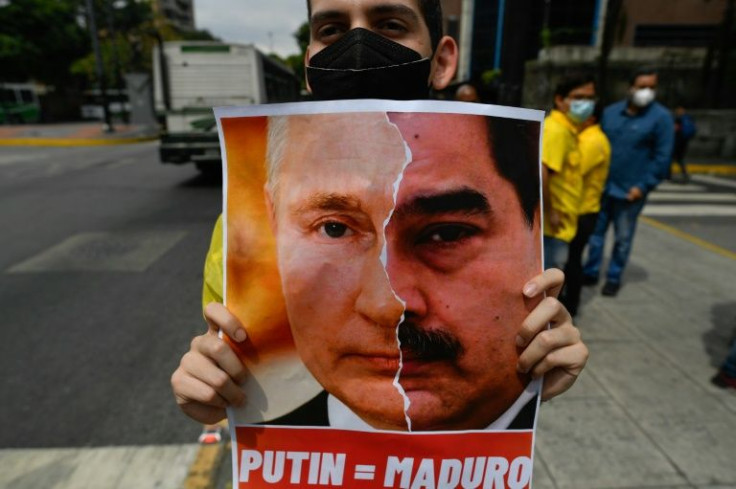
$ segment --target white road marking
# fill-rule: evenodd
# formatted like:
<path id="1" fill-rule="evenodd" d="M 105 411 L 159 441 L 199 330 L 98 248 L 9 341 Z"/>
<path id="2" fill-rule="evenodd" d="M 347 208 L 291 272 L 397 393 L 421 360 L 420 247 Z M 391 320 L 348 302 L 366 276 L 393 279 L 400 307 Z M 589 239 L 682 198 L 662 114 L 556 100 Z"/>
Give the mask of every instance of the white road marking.
<path id="1" fill-rule="evenodd" d="M 692 192 L 703 192 L 707 191 L 707 187 L 702 185 L 684 184 L 680 184 L 669 182 L 661 182 L 657 187 L 654 193 L 662 191 Z"/>
<path id="2" fill-rule="evenodd" d="M 663 205 L 658 204 L 654 205 L 647 205 L 643 211 L 643 215 L 654 217 L 697 217 L 714 216 L 712 217 L 736 216 L 736 206 L 702 205 L 695 204 L 687 205 Z"/>
<path id="3" fill-rule="evenodd" d="M 736 202 L 736 193 L 687 193 L 665 192 L 653 192 L 648 197 L 648 201 L 673 201 L 698 202 Z"/>
<path id="4" fill-rule="evenodd" d="M 732 179 L 728 179 L 711 175 L 693 175 L 691 179 L 702 183 L 706 183 L 736 188 L 736 181 Z"/>

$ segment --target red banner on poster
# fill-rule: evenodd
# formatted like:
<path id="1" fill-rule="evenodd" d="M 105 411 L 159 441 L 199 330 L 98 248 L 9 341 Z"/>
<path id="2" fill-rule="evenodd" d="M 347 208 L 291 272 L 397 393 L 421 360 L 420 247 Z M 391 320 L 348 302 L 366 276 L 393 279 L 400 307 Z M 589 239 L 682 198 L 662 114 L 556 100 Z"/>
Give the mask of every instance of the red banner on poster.
<path id="1" fill-rule="evenodd" d="M 532 474 L 532 431 L 505 432 L 417 433 L 366 432 L 329 429 L 314 429 L 271 427 L 237 427 L 237 466 L 240 470 L 236 475 L 240 488 L 306 487 L 313 486 L 363 489 L 391 487 L 413 489 L 453 488 L 520 489 L 528 487 Z"/>

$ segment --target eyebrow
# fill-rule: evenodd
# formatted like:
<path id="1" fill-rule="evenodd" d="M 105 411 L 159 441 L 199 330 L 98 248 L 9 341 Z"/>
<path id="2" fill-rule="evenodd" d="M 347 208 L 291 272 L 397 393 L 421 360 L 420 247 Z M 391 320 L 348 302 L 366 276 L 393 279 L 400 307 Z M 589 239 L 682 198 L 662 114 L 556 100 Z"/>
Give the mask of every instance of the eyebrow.
<path id="1" fill-rule="evenodd" d="M 465 187 L 447 191 L 441 193 L 420 195 L 413 197 L 412 199 L 396 208 L 395 214 L 400 215 L 436 215 L 450 213 L 461 213 L 469 215 L 477 214 L 492 215 L 492 209 L 490 204 L 485 196 L 479 192 L 470 188 Z"/>
<path id="2" fill-rule="evenodd" d="M 338 19 L 343 17 L 347 14 L 341 11 L 332 9 L 334 10 L 329 10 L 321 11 L 313 13 L 310 19 L 309 18 L 310 25 Z"/>
<path id="3" fill-rule="evenodd" d="M 300 205 L 293 211 L 298 214 L 316 210 L 327 211 L 353 211 L 362 209 L 360 200 L 354 197 L 342 194 L 334 193 L 317 193 L 310 196 Z"/>
<path id="4" fill-rule="evenodd" d="M 401 16 L 409 18 L 416 23 L 421 22 L 418 14 L 412 9 L 404 5 L 400 4 L 385 3 L 371 7 L 369 11 L 369 15 L 383 15 L 392 14 L 397 16 Z M 314 12 L 310 19 L 310 24 L 317 24 L 328 21 L 342 18 L 346 16 L 346 12 L 336 9 Z"/>
<path id="5" fill-rule="evenodd" d="M 398 16 L 408 17 L 413 21 L 418 23 L 420 19 L 416 12 L 408 6 L 401 4 L 393 4 L 387 3 L 385 4 L 380 4 L 371 8 L 369 13 L 381 15 L 392 14 Z"/>

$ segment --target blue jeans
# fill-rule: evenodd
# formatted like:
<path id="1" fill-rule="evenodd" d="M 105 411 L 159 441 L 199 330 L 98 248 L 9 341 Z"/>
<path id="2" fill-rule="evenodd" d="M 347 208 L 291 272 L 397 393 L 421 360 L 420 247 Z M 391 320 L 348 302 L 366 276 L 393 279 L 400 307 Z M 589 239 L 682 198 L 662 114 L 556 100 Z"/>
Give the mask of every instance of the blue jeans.
<path id="1" fill-rule="evenodd" d="M 621 276 L 628 261 L 634 237 L 638 217 L 645 204 L 646 197 L 633 202 L 604 195 L 601 202 L 601 207 L 595 229 L 588 242 L 588 258 L 583 268 L 583 275 L 591 277 L 598 277 L 600 273 L 606 232 L 612 222 L 614 227 L 614 246 L 607 273 L 607 281 L 618 285 L 621 281 Z"/>
<path id="2" fill-rule="evenodd" d="M 566 242 L 553 237 L 543 236 L 544 258 L 544 269 L 556 268 L 563 269 L 567 261 L 569 246 L 570 245 Z"/>

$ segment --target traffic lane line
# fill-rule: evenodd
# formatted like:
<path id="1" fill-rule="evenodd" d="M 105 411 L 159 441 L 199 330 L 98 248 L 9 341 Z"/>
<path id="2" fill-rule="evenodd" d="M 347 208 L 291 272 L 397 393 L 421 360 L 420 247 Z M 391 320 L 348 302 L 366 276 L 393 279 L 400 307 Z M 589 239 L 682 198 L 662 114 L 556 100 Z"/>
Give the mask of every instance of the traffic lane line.
<path id="1" fill-rule="evenodd" d="M 641 220 L 651 226 L 671 234 L 717 254 L 736 260 L 736 253 L 680 230 L 672 226 L 662 223 L 662 222 L 647 216 L 641 216 Z"/>

